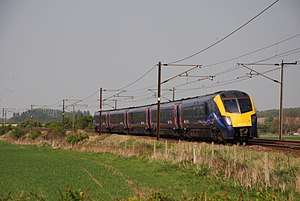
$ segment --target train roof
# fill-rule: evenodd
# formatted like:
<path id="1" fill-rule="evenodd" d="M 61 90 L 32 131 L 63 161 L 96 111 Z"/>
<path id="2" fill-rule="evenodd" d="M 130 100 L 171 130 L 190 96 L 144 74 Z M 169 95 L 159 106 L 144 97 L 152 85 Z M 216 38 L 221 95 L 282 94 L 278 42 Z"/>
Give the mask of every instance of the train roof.
<path id="1" fill-rule="evenodd" d="M 212 93 L 208 94 L 199 96 L 190 97 L 179 99 L 174 101 L 164 102 L 160 103 L 163 104 L 174 103 L 186 100 L 190 100 L 192 99 L 205 97 L 217 95 L 231 96 L 241 96 L 241 94 L 245 95 L 247 93 L 237 90 L 221 90 L 223 91 L 219 91 Z M 114 109 L 106 110 L 101 111 L 103 112 L 107 112 L 116 111 L 125 110 L 141 108 L 153 106 L 157 105 L 157 103 L 153 103 L 153 104 L 144 105 L 140 106 L 135 106 L 124 108 Z M 99 111 L 95 112 L 98 113 L 99 113 Z"/>

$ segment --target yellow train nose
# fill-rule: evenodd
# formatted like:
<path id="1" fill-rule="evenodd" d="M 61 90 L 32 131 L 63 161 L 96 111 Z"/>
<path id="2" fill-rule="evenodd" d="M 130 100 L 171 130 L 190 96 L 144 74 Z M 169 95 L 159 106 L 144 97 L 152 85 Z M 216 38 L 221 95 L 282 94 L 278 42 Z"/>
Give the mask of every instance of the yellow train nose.
<path id="1" fill-rule="evenodd" d="M 231 119 L 232 127 L 245 127 L 252 126 L 252 123 L 251 118 L 252 112 L 248 113 L 239 114 L 235 113 L 227 114 L 230 118 Z"/>
<path id="2" fill-rule="evenodd" d="M 252 109 L 247 112 L 242 113 L 240 110 L 236 111 L 226 111 L 222 100 L 220 96 L 219 95 L 215 97 L 214 100 L 217 105 L 220 112 L 221 116 L 223 116 L 227 124 L 232 126 L 233 127 L 251 127 L 252 125 L 252 116 L 256 114 L 256 111 L 253 103 L 251 99 L 251 103 Z M 236 105 L 237 107 L 238 110 L 238 105 Z"/>

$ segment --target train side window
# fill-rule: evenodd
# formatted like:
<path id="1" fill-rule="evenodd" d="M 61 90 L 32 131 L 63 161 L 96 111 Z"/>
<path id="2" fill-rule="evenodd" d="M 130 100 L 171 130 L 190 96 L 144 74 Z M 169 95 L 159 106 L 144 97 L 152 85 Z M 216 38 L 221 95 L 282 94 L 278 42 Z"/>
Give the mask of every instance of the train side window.
<path id="1" fill-rule="evenodd" d="M 142 122 L 145 122 L 145 117 L 146 119 L 145 115 L 146 115 L 144 111 L 140 111 L 142 112 L 131 112 L 130 115 L 131 122 L 134 124 L 138 124 Z"/>
<path id="2" fill-rule="evenodd" d="M 193 119 L 193 114 L 194 116 L 193 112 L 194 114 L 193 107 L 184 107 L 182 113 L 184 120 L 189 120 L 191 122 Z"/>
<path id="3" fill-rule="evenodd" d="M 170 120 L 172 119 L 172 111 L 173 113 L 172 109 L 162 109 L 161 114 L 161 121 L 162 123 L 166 123 Z"/>
<path id="4" fill-rule="evenodd" d="M 193 120 L 196 121 L 194 120 L 202 119 L 205 115 L 205 109 L 204 104 L 199 104 L 201 105 L 194 106 L 193 109 Z"/>

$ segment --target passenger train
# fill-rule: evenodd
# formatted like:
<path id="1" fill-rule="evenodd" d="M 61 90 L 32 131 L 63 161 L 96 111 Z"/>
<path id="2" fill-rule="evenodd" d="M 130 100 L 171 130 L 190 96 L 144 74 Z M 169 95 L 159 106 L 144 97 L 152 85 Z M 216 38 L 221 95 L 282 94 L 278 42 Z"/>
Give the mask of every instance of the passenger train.
<path id="1" fill-rule="evenodd" d="M 219 142 L 244 142 L 257 136 L 257 119 L 255 106 L 253 100 L 249 95 L 241 91 L 232 90 L 228 91 L 221 91 L 211 94 L 178 100 L 176 101 L 161 103 L 160 116 L 160 136 L 176 136 L 180 138 L 197 138 L 205 140 L 211 140 Z M 99 115 L 99 111 L 94 114 L 94 122 L 95 130 L 99 131 L 101 122 L 101 132 L 130 134 L 147 135 L 155 135 L 157 127 L 157 104 L 153 104 L 137 107 L 133 107 L 114 110 L 106 110 L 101 112 L 101 120 Z"/>

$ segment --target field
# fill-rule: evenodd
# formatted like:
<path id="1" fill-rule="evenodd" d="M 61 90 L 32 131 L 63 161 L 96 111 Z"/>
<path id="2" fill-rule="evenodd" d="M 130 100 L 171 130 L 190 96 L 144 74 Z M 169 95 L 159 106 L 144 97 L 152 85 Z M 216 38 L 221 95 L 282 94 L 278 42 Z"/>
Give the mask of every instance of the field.
<path id="1" fill-rule="evenodd" d="M 70 150 L 64 150 L 63 148 L 55 149 L 48 145 L 15 145 L 0 141 L 0 197 L 1 201 L 11 193 L 12 197 L 17 197 L 23 194 L 44 198 L 46 200 L 77 200 L 64 198 L 73 194 L 84 195 L 90 198 L 81 200 L 154 200 L 164 200 L 168 201 L 179 200 L 282 200 L 300 200 L 299 194 L 295 190 L 295 186 L 290 188 L 290 181 L 294 181 L 287 169 L 281 166 L 283 181 L 272 172 L 272 168 L 263 170 L 268 172 L 269 177 L 261 176 L 257 170 L 267 165 L 261 164 L 253 164 L 255 169 L 250 169 L 251 163 L 263 163 L 260 159 L 259 154 L 242 148 L 211 145 L 203 143 L 196 145 L 200 149 L 191 149 L 190 143 L 172 144 L 160 143 L 154 144 L 155 157 L 153 154 L 153 141 L 139 141 L 134 137 L 109 136 L 105 138 L 101 137 L 81 145 L 69 146 Z M 280 155 L 270 156 L 270 166 L 277 165 L 271 158 L 281 161 L 281 164 L 285 164 Z M 180 161 L 175 162 L 175 152 L 176 146 L 181 146 L 180 153 Z M 289 169 L 299 164 L 293 158 L 289 158 L 292 162 L 288 162 Z M 235 160 L 231 161 L 228 153 L 236 149 Z M 226 163 L 219 165 L 221 156 L 228 159 Z M 250 161 L 250 156 L 245 156 L 248 152 L 255 161 Z M 234 179 L 235 172 L 242 177 Z M 249 175 L 257 179 L 253 182 Z M 265 186 L 264 179 L 268 180 Z M 261 160 L 264 160 L 264 153 Z M 258 181 L 260 177 L 262 181 Z"/>

